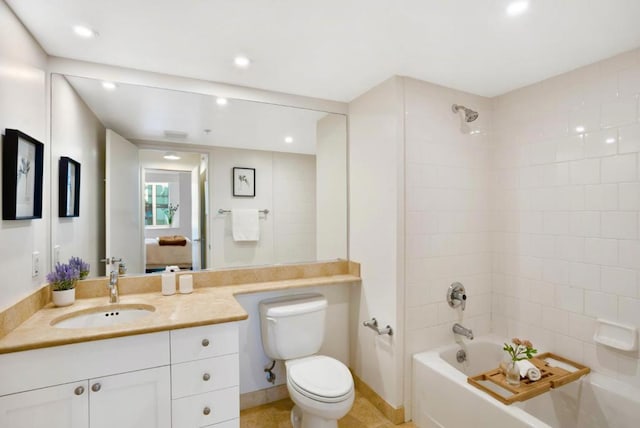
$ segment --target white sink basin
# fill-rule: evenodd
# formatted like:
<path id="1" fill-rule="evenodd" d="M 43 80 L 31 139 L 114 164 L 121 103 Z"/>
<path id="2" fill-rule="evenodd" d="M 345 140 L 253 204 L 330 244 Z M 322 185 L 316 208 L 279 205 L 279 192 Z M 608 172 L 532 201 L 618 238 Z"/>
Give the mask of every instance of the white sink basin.
<path id="1" fill-rule="evenodd" d="M 80 328 L 94 328 L 107 327 L 134 321 L 152 314 L 155 310 L 154 306 L 141 304 L 115 304 L 101 307 L 87 309 L 67 314 L 53 320 L 50 324 L 54 327 L 71 329 Z"/>

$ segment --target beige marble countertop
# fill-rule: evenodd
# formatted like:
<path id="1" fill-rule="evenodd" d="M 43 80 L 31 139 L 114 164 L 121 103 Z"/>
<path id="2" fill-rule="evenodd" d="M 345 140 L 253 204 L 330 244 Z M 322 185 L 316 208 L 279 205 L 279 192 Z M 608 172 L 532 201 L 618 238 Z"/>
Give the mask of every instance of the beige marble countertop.
<path id="1" fill-rule="evenodd" d="M 190 294 L 177 294 L 170 296 L 163 296 L 159 291 L 125 294 L 120 295 L 120 305 L 152 305 L 156 310 L 148 315 L 131 322 L 121 323 L 114 326 L 95 328 L 58 328 L 51 325 L 53 321 L 72 313 L 93 308 L 110 306 L 107 296 L 80 298 L 71 306 L 58 308 L 48 303 L 0 339 L 0 354 L 25 350 L 103 339 L 190 327 L 244 320 L 249 316 L 233 295 L 292 289 L 323 285 L 336 285 L 348 283 L 360 283 L 359 268 L 356 274 L 348 272 L 340 273 L 332 271 L 330 275 L 248 283 L 224 286 L 198 287 Z"/>

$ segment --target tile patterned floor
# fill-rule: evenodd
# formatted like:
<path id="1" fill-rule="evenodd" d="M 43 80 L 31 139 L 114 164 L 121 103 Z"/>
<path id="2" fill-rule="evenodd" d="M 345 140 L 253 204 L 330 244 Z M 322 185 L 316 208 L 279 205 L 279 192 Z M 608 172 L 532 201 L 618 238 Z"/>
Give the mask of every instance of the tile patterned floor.
<path id="1" fill-rule="evenodd" d="M 291 428 L 290 417 L 290 411 L 294 404 L 288 399 L 284 399 L 276 402 L 245 410 L 241 412 L 240 419 L 240 428 Z M 367 400 L 363 397 L 360 393 L 356 392 L 356 397 L 351 411 L 343 418 L 338 421 L 339 428 L 392 428 L 396 427 L 409 428 L 415 428 L 414 423 L 407 423 L 399 425 L 394 425 L 389 421 Z"/>

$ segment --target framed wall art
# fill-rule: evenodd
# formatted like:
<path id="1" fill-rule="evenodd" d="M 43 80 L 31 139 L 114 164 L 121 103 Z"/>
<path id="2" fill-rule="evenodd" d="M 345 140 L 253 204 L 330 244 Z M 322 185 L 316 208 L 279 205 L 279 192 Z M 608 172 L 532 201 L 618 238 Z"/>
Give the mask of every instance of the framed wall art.
<path id="1" fill-rule="evenodd" d="M 256 172 L 255 168 L 233 167 L 233 197 L 255 197 L 256 195 L 255 182 Z"/>
<path id="2" fill-rule="evenodd" d="M 80 163 L 68 157 L 61 157 L 59 161 L 59 217 L 79 217 L 80 195 Z"/>
<path id="3" fill-rule="evenodd" d="M 3 220 L 17 220 L 42 218 L 43 163 L 44 144 L 16 129 L 6 129 L 3 140 L 2 179 L 2 199 L 3 205 L 2 212 Z"/>

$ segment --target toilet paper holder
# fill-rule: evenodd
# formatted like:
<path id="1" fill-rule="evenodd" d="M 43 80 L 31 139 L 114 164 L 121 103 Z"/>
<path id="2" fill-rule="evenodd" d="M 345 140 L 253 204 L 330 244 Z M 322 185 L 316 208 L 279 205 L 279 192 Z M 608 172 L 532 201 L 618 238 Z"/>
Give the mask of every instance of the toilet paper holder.
<path id="1" fill-rule="evenodd" d="M 378 325 L 378 320 L 374 317 L 369 320 L 363 322 L 363 326 L 367 327 L 373 330 L 379 335 L 388 335 L 392 336 L 393 335 L 393 331 L 390 325 L 388 325 L 384 328 L 380 328 Z"/>

